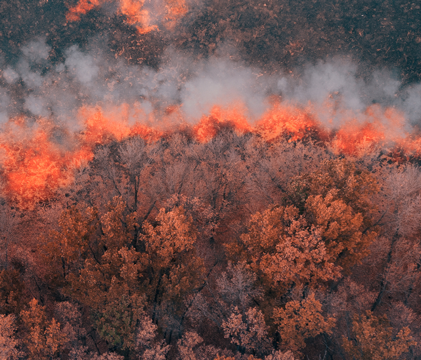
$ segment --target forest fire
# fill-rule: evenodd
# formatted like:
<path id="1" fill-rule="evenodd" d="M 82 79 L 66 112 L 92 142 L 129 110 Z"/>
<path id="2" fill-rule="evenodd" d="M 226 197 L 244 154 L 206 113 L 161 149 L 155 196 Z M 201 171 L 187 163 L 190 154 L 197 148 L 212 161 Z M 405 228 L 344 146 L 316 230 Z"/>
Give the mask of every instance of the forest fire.
<path id="1" fill-rule="evenodd" d="M 381 7 L 363 0 L 330 3 L 323 0 L 126 0 L 0 1 L 0 123 L 0 360 L 310 360 L 421 359 L 421 168 L 421 64 L 419 57 L 421 7 L 414 2 L 383 1 Z"/>
<path id="2" fill-rule="evenodd" d="M 154 142 L 182 127 L 193 134 L 195 140 L 201 143 L 211 141 L 221 131 L 228 128 L 240 135 L 253 134 L 269 142 L 284 141 L 293 142 L 310 140 L 331 148 L 335 153 L 358 156 L 376 147 L 401 148 L 407 157 L 420 155 L 419 141 L 403 131 L 404 118 L 402 114 L 394 109 L 382 109 L 378 106 L 369 107 L 361 116 L 365 121 L 355 118 L 345 119 L 339 129 L 330 130 L 324 127 L 316 114 L 309 110 L 275 101 L 271 106 L 259 119 L 252 121 L 247 118 L 245 105 L 234 104 L 229 107 L 214 106 L 208 115 L 202 117 L 196 125 L 189 125 L 183 120 L 182 107 L 177 107 L 161 116 L 160 126 L 146 125 L 128 118 L 146 119 L 141 110 L 135 111 L 127 104 L 117 107 L 110 107 L 106 110 L 99 107 L 84 107 L 79 110 L 79 117 L 84 129 L 78 133 L 68 135 L 72 140 L 71 149 L 60 148 L 50 137 L 54 130 L 51 122 L 47 119 L 38 121 L 38 129 L 31 131 L 25 128 L 25 120 L 21 118 L 11 120 L 8 126 L 9 130 L 3 134 L 1 144 L 4 151 L 3 170 L 7 182 L 6 189 L 10 197 L 18 201 L 21 206 L 33 206 L 34 202 L 49 199 L 58 188 L 68 185 L 72 178 L 74 168 L 93 159 L 95 147 L 99 145 L 105 145 L 113 141 L 121 141 L 137 136 L 149 142 Z M 157 115 L 148 114 L 149 123 Z"/>

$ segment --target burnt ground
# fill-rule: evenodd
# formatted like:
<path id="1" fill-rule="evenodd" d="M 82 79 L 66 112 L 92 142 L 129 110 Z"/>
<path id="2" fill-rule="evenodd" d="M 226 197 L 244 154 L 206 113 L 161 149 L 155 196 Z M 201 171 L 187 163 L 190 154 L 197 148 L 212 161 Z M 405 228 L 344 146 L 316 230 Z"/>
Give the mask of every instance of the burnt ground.
<path id="1" fill-rule="evenodd" d="M 421 3 L 416 1 L 396 0 L 208 0 L 184 19 L 175 29 L 168 31 L 163 28 L 159 31 L 145 35 L 138 35 L 133 27 L 124 24 L 123 19 L 113 14 L 109 7 L 96 9 L 83 16 L 79 22 L 66 24 L 65 14 L 69 6 L 73 5 L 78 1 L 44 0 L 0 0 L 0 51 L 7 62 L 17 61 L 21 44 L 35 37 L 44 35 L 54 50 L 53 56 L 59 61 L 65 48 L 76 43 L 84 47 L 92 37 L 103 36 L 107 38 L 109 49 L 126 58 L 128 62 L 158 66 L 163 50 L 169 46 L 191 52 L 192 56 L 201 58 L 213 54 L 221 43 L 233 44 L 246 62 L 259 66 L 268 71 L 279 68 L 292 69 L 302 64 L 337 55 L 344 55 L 364 64 L 368 70 L 372 66 L 396 69 L 405 84 L 421 81 Z"/>

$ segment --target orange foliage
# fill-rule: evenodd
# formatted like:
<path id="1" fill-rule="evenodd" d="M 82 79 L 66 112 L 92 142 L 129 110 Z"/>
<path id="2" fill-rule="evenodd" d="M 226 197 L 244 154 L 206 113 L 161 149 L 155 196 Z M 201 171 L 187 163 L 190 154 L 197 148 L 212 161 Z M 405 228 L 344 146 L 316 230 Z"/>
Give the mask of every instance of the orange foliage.
<path id="1" fill-rule="evenodd" d="M 244 260 L 256 274 L 260 275 L 268 288 L 282 293 L 292 285 L 315 285 L 340 277 L 342 269 L 347 269 L 367 255 L 369 246 L 377 236 L 376 232 L 368 230 L 370 226 L 370 212 L 373 208 L 369 197 L 376 193 L 377 187 L 374 179 L 367 173 L 357 170 L 355 165 L 344 160 L 336 160 L 323 163 L 319 171 L 293 179 L 289 188 L 287 198 L 293 205 L 271 208 L 261 213 L 256 213 L 251 217 L 247 233 L 241 235 L 240 244 L 232 243 L 226 245 L 232 258 Z"/>
<path id="2" fill-rule="evenodd" d="M 269 209 L 262 214 L 258 213 L 252 216 L 249 227 L 249 232 L 240 236 L 245 250 L 229 248 L 230 253 L 236 256 L 241 254 L 247 256 L 251 267 L 257 274 L 261 274 L 268 288 L 279 289 L 283 292 L 293 283 L 300 284 L 311 282 L 327 281 L 339 277 L 340 269 L 333 263 L 336 259 L 329 254 L 326 244 L 319 229 L 311 228 L 304 218 L 299 216 L 296 208 L 292 207 L 282 208 Z"/>
<path id="3" fill-rule="evenodd" d="M 306 346 L 305 339 L 313 337 L 325 332 L 330 334 L 335 324 L 335 318 L 332 317 L 326 318 L 322 315 L 322 306 L 320 302 L 316 300 L 314 294 L 310 294 L 307 298 L 301 301 L 291 301 L 286 304 L 285 309 L 275 307 L 273 317 L 277 326 L 282 339 L 282 346 L 287 349 L 295 352 L 300 355 L 299 350 Z"/>
<path id="4" fill-rule="evenodd" d="M 234 344 L 244 352 L 251 353 L 263 353 L 270 348 L 270 342 L 268 334 L 268 327 L 265 322 L 264 316 L 262 312 L 256 308 L 249 308 L 245 314 L 242 314 L 236 306 L 227 321 L 223 321 L 222 326 L 224 333 L 224 337 L 230 339 L 232 344 Z"/>
<path id="5" fill-rule="evenodd" d="M 354 212 L 362 214 L 364 218 L 364 224 L 367 228 L 371 225 L 369 216 L 374 210 L 374 206 L 371 197 L 379 191 L 379 185 L 377 180 L 366 170 L 359 169 L 353 161 L 349 161 L 345 159 L 336 159 L 322 162 L 317 171 L 294 178 L 291 182 L 288 190 L 295 205 L 302 208 L 303 202 L 307 201 L 309 196 L 320 197 L 326 198 L 329 193 L 333 195 L 332 191 L 336 192 L 332 199 L 333 201 L 340 200 L 352 208 Z"/>
<path id="6" fill-rule="evenodd" d="M 391 326 L 386 316 L 376 317 L 369 311 L 362 315 L 354 315 L 352 326 L 353 333 L 352 340 L 343 337 L 344 348 L 347 354 L 349 359 L 359 360 L 368 359 L 372 360 L 393 359 L 401 359 L 403 354 L 409 351 L 410 347 L 417 345 L 410 335 L 411 330 L 407 327 L 402 328 L 395 336 L 394 330 Z"/>
<path id="7" fill-rule="evenodd" d="M 36 299 L 33 299 L 29 304 L 28 310 L 21 310 L 21 319 L 26 331 L 26 335 L 23 340 L 28 350 L 29 354 L 28 359 L 32 360 L 47 359 L 53 358 L 59 355 L 63 347 L 67 341 L 66 335 L 61 330 L 61 325 L 53 317 L 51 321 L 47 320 L 47 315 L 45 311 L 45 307 L 40 305 Z"/>
<path id="8" fill-rule="evenodd" d="M 268 307 L 272 307 L 270 297 L 277 300 L 295 288 L 323 288 L 326 283 L 339 278 L 354 265 L 362 260 L 369 252 L 369 247 L 377 237 L 377 233 L 371 229 L 371 212 L 374 207 L 370 199 L 378 190 L 375 179 L 368 173 L 357 169 L 354 163 L 339 159 L 322 163 L 319 170 L 306 175 L 293 178 L 284 197 L 285 206 L 272 207 L 262 213 L 258 212 L 251 216 L 247 232 L 240 235 L 239 241 L 231 241 L 225 245 L 231 259 L 247 266 L 256 276 L 265 293 Z M 296 351 L 304 346 L 304 338 L 297 340 L 301 335 L 289 334 L 295 338 L 285 349 Z M 289 327 L 297 329 L 289 323 L 281 332 L 286 332 Z M 321 307 L 313 299 L 311 306 Z M 296 318 L 290 321 L 299 322 Z"/>
<path id="9" fill-rule="evenodd" d="M 4 359 L 13 360 L 22 358 L 22 353 L 18 350 L 19 342 L 16 337 L 17 326 L 16 323 L 16 317 L 13 315 L 4 316 L 6 315 L 0 315 L 0 351 Z"/>
<path id="10" fill-rule="evenodd" d="M 185 215 L 183 208 L 177 208 L 171 211 L 160 210 L 156 218 L 158 224 L 154 226 L 146 222 L 143 223 L 143 234 L 136 235 L 138 216 L 136 212 L 131 212 L 120 197 L 116 197 L 108 204 L 102 217 L 96 208 L 86 207 L 81 211 L 75 206 L 63 212 L 59 222 L 59 231 L 52 231 L 44 238 L 39 238 L 42 261 L 50 265 L 43 277 L 54 286 L 63 286 L 65 292 L 93 310 L 95 314 L 95 322 L 101 337 L 114 345 L 124 348 L 133 348 L 135 343 L 134 334 L 137 322 L 142 316 L 142 310 L 147 301 L 155 302 L 160 308 L 161 322 L 170 321 L 164 316 L 167 306 L 180 312 L 184 311 L 184 298 L 195 291 L 203 282 L 204 267 L 202 259 L 197 255 L 195 247 L 197 236 L 192 219 Z"/>

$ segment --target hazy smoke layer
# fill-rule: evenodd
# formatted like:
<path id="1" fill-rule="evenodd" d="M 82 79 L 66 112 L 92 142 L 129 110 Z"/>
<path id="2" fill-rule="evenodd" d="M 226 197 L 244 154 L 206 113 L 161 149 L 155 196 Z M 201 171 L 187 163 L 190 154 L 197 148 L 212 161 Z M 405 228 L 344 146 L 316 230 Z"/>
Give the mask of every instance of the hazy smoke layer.
<path id="1" fill-rule="evenodd" d="M 0 122 L 4 124 L 12 117 L 23 114 L 35 122 L 41 117 L 51 119 L 58 125 L 74 130 L 84 128 L 78 115 L 82 106 L 107 108 L 124 104 L 141 111 L 129 116 L 129 121 L 144 121 L 151 112 L 159 113 L 174 105 L 181 107 L 184 121 L 195 123 L 210 112 L 213 106 L 241 106 L 251 122 L 260 117 L 269 107 L 273 96 L 316 112 L 320 121 L 330 128 L 336 128 L 351 117 L 361 121 L 371 121 L 363 114 L 372 104 L 399 109 L 404 113 L 408 127 L 418 124 L 421 119 L 421 85 L 407 80 L 418 65 L 414 62 L 410 71 L 404 70 L 398 61 L 394 67 L 389 60 L 381 61 L 369 56 L 360 57 L 352 46 L 358 39 L 363 49 L 371 40 L 376 50 L 372 54 L 397 54 L 393 47 L 386 48 L 381 39 L 390 39 L 394 30 L 386 25 L 401 20 L 397 11 L 393 16 L 384 12 L 392 5 L 386 1 L 381 9 L 374 6 L 362 8 L 356 2 L 351 9 L 346 2 L 333 9 L 322 1 L 299 1 L 293 9 L 282 1 L 223 2 L 215 0 L 145 1 L 140 12 L 133 12 L 133 1 L 99 1 L 72 21 L 67 19 L 70 9 L 76 9 L 80 1 L 73 0 L 66 7 L 52 2 L 3 4 L 5 20 L 0 31 L 10 40 L 2 45 L 3 54 L 0 58 Z M 401 45 L 408 63 L 415 56 L 421 40 L 415 16 L 419 8 L 402 8 L 408 21 L 407 37 L 413 42 Z M 149 20 L 144 25 L 157 25 L 158 29 L 139 34 L 139 24 L 146 15 Z M 181 9 L 172 18 L 169 9 Z M 22 18 L 27 22 L 17 30 Z M 10 35 L 20 33 L 19 39 Z M 368 29 L 377 28 L 376 33 Z"/>
<path id="2" fill-rule="evenodd" d="M 263 69 L 246 65 L 238 56 L 233 56 L 227 51 L 219 51 L 217 55 L 202 59 L 195 59 L 174 48 L 167 49 L 158 68 L 153 68 L 146 65 L 129 65 L 124 59 L 116 58 L 102 45 L 102 41 L 97 39 L 84 49 L 75 44 L 65 48 L 63 59 L 55 62 L 51 60 L 52 49 L 46 42 L 45 38 L 36 38 L 22 46 L 20 57 L 15 63 L 4 64 L 2 70 L 2 86 L 0 90 L 0 120 L 3 124 L 12 116 L 24 113 L 33 118 L 47 117 L 66 127 L 77 130 L 81 125 L 77 120 L 77 113 L 81 106 L 106 106 L 126 104 L 139 106 L 146 115 L 153 110 L 160 111 L 171 105 L 180 105 L 187 122 L 197 122 L 203 115 L 207 115 L 214 105 L 226 107 L 236 103 L 245 106 L 251 120 L 260 116 L 269 106 L 268 98 L 273 95 L 281 96 L 283 100 L 303 106 L 311 105 L 316 110 L 334 102 L 336 117 L 329 116 L 330 122 L 325 124 L 330 127 L 341 126 L 342 111 L 351 111 L 358 117 L 370 105 L 392 106 L 404 111 L 409 124 L 417 124 L 421 117 L 421 85 L 403 86 L 398 77 L 391 71 L 379 68 L 366 77 L 361 76 L 357 63 L 343 57 L 336 57 L 332 59 L 302 66 L 289 74 L 281 68 L 269 74 Z"/>

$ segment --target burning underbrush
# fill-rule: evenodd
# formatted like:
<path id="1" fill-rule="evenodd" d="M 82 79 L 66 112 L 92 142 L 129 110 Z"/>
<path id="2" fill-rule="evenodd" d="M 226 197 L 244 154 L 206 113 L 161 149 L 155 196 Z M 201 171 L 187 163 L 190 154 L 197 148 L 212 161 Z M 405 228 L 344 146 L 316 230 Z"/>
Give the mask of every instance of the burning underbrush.
<path id="1" fill-rule="evenodd" d="M 311 109 L 273 101 L 271 107 L 256 120 L 251 121 L 244 107 L 239 105 L 228 107 L 214 106 L 208 115 L 204 116 L 194 125 L 182 120 L 184 116 L 181 107 L 173 107 L 166 110 L 159 122 L 156 121 L 157 114 L 146 115 L 139 110 L 135 116 L 144 122 L 133 121 L 132 109 L 125 105 L 105 110 L 99 107 L 84 107 L 79 110 L 79 119 L 83 124 L 83 129 L 77 132 L 62 129 L 47 118 L 38 119 L 36 123 L 29 125 L 27 117 L 19 117 L 12 119 L 7 123 L 1 136 L 3 190 L 7 197 L 15 202 L 21 207 L 33 207 L 38 201 L 46 201 L 54 196 L 57 191 L 70 185 L 74 180 L 74 173 L 91 162 L 97 149 L 109 144 L 139 138 L 151 147 L 157 146 L 178 134 L 183 134 L 191 144 L 198 146 L 202 144 L 211 143 L 222 134 L 233 133 L 237 138 L 251 139 L 265 143 L 269 147 L 276 147 L 283 143 L 298 144 L 312 143 L 335 156 L 344 156 L 356 159 L 369 156 L 388 156 L 391 162 L 416 162 L 421 152 L 421 143 L 415 133 L 407 133 L 404 129 L 405 120 L 403 114 L 393 108 L 383 109 L 379 106 L 374 105 L 358 116 L 351 114 L 345 114 L 340 128 L 329 128 L 320 120 L 320 116 Z"/>

